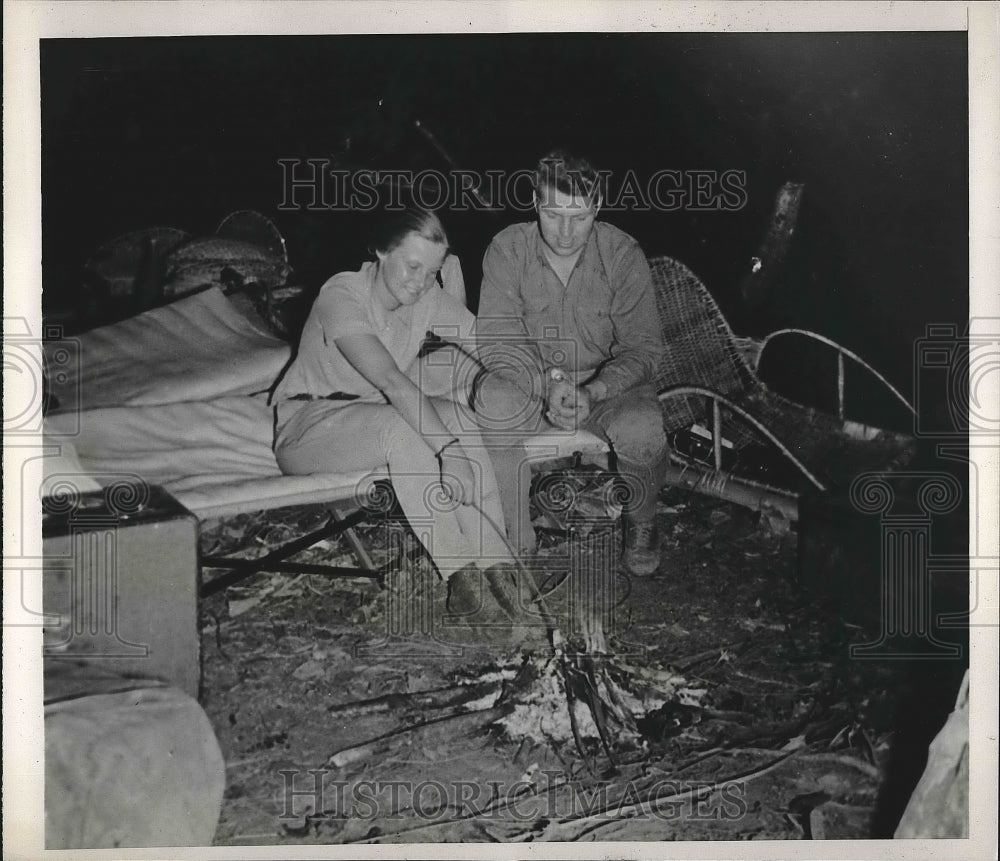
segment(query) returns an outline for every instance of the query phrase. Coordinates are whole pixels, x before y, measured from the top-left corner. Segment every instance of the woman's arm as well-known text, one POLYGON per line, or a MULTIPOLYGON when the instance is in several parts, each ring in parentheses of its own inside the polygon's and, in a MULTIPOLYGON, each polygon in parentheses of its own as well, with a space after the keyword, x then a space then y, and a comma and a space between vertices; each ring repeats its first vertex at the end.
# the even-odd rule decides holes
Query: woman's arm
MULTIPOLYGON (((426 440, 436 455, 443 446, 455 437, 442 422, 431 402, 411 379, 399 369, 391 355, 375 335, 368 334, 354 334, 335 339, 336 346, 355 369, 380 391, 411 427, 426 440)), ((458 442, 447 446, 439 460, 442 465, 440 480, 460 503, 469 504, 475 501, 474 473, 458 442)))

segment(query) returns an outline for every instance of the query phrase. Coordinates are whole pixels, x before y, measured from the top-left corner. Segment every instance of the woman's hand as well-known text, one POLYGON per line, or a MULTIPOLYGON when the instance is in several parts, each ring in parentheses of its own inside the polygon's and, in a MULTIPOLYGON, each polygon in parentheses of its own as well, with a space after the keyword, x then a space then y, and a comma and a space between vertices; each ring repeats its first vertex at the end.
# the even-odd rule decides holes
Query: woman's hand
POLYGON ((460 302, 463 306, 467 304, 465 283, 459 259, 455 254, 449 254, 445 259, 440 272, 443 289, 460 302))
POLYGON ((473 504, 476 500, 475 474, 467 457, 458 443, 447 446, 438 459, 440 466, 440 482, 449 498, 464 505, 473 504))

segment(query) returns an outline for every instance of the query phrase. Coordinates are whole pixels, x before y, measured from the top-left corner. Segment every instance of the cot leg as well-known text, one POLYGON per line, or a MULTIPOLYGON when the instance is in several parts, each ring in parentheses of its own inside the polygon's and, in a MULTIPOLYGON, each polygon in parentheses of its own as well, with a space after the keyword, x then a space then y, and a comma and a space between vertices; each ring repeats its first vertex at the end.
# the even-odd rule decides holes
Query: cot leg
POLYGON ((231 557, 204 556, 199 559, 201 568, 217 568, 228 572, 202 585, 200 592, 202 598, 215 594, 261 571, 323 573, 333 576, 360 576, 382 580, 382 571, 375 566, 355 533, 347 539, 353 550, 358 553, 364 568, 356 568, 288 563, 283 561, 322 540, 350 530, 353 534, 353 527, 364 519, 367 513, 363 510, 357 510, 343 519, 333 510, 327 523, 320 529, 284 545, 258 559, 243 559, 231 557))
MULTIPOLYGON (((372 571, 376 570, 374 563, 353 527, 349 525, 343 528, 343 534, 350 547, 360 562, 362 567, 372 571)), ((331 515, 333 520, 338 523, 344 523, 336 506, 331 506, 331 515)))

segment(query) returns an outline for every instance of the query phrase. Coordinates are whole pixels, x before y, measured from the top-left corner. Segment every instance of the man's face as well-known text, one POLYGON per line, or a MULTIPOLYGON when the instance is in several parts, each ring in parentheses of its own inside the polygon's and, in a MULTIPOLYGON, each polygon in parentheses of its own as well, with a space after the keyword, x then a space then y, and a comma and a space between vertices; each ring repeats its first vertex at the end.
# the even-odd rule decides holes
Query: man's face
POLYGON ((535 202, 538 215, 541 235, 547 247, 555 254, 561 257, 571 257, 580 251, 588 241, 600 204, 592 203, 584 196, 565 193, 553 187, 543 188, 541 200, 536 194, 535 202))

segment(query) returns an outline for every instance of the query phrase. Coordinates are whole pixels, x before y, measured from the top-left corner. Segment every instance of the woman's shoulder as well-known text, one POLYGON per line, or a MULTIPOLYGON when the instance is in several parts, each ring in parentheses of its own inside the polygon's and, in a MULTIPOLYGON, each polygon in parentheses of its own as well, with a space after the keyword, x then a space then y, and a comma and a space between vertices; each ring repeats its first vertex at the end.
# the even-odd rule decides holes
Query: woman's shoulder
POLYGON ((320 294, 328 292, 343 292, 361 294, 367 294, 370 284, 370 269, 374 264, 366 261, 359 270, 340 272, 330 277, 320 288, 320 294))
POLYGON ((331 304, 356 303, 364 303, 370 291, 370 274, 369 269, 373 264, 365 263, 359 271, 353 271, 341 272, 329 278, 322 286, 317 294, 316 303, 324 307, 331 304))

